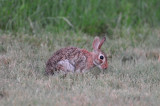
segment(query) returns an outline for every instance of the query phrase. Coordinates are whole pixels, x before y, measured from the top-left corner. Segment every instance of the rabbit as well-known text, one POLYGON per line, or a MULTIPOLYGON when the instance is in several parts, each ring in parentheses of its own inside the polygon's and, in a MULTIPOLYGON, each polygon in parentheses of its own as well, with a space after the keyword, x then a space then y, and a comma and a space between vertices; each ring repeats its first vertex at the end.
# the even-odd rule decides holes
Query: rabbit
POLYGON ((83 73, 86 72, 92 68, 96 66, 103 70, 108 68, 107 55, 103 52, 100 49, 106 39, 106 37, 103 37, 102 41, 101 39, 100 41, 99 37, 95 37, 92 46, 93 46, 93 50, 94 51, 90 52, 85 49, 82 49, 74 47, 69 47, 63 48, 55 52, 51 58, 50 57, 46 64, 46 69, 45 71, 47 75, 52 75, 57 71, 61 71, 65 72, 65 74, 69 72, 83 73))

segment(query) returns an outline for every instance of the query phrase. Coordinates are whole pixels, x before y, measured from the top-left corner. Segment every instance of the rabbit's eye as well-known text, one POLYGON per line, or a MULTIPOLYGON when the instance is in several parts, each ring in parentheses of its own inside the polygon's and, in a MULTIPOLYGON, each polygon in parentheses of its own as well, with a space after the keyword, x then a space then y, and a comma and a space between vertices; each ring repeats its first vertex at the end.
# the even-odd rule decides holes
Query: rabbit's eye
POLYGON ((103 60, 104 56, 100 56, 100 59, 103 60))

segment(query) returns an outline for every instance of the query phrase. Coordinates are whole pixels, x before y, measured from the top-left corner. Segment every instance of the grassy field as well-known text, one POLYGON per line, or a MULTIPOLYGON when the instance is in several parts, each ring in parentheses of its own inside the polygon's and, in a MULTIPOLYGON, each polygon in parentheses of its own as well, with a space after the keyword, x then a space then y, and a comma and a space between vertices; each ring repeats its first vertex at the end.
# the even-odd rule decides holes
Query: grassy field
POLYGON ((57 105, 61 106, 65 105, 70 106, 84 105, 107 106, 105 105, 122 106, 124 105, 129 106, 137 105, 144 106, 158 106, 160 103, 160 4, 159 0, 33 0, 0 0, 0 105, 8 106, 9 105, 19 106, 24 105, 30 106, 35 105, 52 105, 57 105), (92 49, 92 42, 95 36, 106 36, 107 39, 102 48, 108 55, 109 68, 103 72, 96 67, 83 75, 69 74, 63 79, 63 75, 56 75, 48 77, 44 75, 45 68, 45 64, 49 57, 57 50, 63 47, 69 46, 73 46, 81 48, 85 48, 91 51, 92 49))
POLYGON ((160 104, 160 62, 158 62, 158 58, 157 54, 160 53, 160 34, 159 29, 148 29, 146 33, 142 31, 142 36, 144 33, 147 37, 143 40, 136 40, 136 38, 130 38, 127 31, 123 30, 123 34, 128 36, 123 38, 116 39, 112 39, 108 38, 103 46, 103 50, 113 58, 108 58, 109 64, 109 68, 103 72, 97 68, 92 69, 91 71, 83 75, 68 74, 66 78, 62 79, 62 75, 57 75, 48 77, 44 75, 45 65, 47 59, 51 56, 53 52, 63 47, 71 45, 82 48, 87 48, 88 50, 92 50, 91 44, 94 37, 93 36, 89 36, 83 33, 68 32, 56 34, 47 33, 45 32, 38 35, 32 35, 21 33, 5 33, 7 34, 1 33, 0 40, 0 104, 3 105, 57 105, 61 106, 64 105, 123 105, 134 105, 149 106, 153 105, 156 106, 160 104))

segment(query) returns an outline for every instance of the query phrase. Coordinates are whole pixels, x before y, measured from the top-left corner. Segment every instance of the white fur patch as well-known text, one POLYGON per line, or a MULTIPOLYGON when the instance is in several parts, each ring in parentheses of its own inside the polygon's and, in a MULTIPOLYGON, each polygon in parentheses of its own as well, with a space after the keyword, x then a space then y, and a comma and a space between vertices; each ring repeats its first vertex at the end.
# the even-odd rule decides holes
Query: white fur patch
POLYGON ((73 65, 69 63, 69 60, 61 60, 63 61, 59 61, 58 64, 61 64, 67 71, 74 72, 75 69, 73 65))

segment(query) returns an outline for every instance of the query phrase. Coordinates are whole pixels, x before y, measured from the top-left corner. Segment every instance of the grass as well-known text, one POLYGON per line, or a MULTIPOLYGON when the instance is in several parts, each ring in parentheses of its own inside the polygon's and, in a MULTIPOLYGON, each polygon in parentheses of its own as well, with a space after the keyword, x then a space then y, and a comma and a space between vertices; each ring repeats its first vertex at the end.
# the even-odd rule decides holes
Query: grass
POLYGON ((118 0, 120 1, 114 0, 77 0, 40 0, 36 1, 28 0, 0 0, 0 28, 3 30, 8 30, 18 32, 16 31, 27 32, 31 32, 34 34, 41 31, 43 29, 55 32, 60 32, 66 30, 78 31, 80 30, 91 35, 97 35, 95 34, 103 35, 105 34, 112 35, 113 29, 116 28, 127 27, 131 27, 135 29, 145 25, 149 25, 151 27, 155 27, 160 25, 160 5, 159 0, 118 0))
POLYGON ((92 50, 91 43, 94 38, 93 36, 89 36, 81 32, 76 33, 71 31, 54 34, 45 32, 39 35, 35 35, 20 33, 1 33, 0 40, 0 104, 3 105, 122 105, 135 105, 148 106, 152 105, 156 106, 160 104, 160 76, 160 64, 155 56, 158 53, 160 53, 160 45, 159 40, 160 38, 159 29, 148 29, 147 31, 141 27, 140 32, 135 35, 141 35, 140 38, 134 38, 130 37, 128 33, 135 34, 131 29, 123 29, 120 34, 118 31, 115 31, 114 36, 118 36, 122 35, 124 37, 113 39, 108 38, 103 46, 103 50, 113 57, 108 59, 109 63, 109 69, 103 72, 97 68, 92 69, 91 71, 82 75, 68 74, 66 78, 63 79, 61 75, 46 77, 44 74, 46 60, 51 56, 53 52, 63 47, 71 45, 82 48, 87 48, 88 50, 92 50), (147 57, 148 52, 152 54, 147 57), (142 35, 146 35, 144 39, 142 35))

